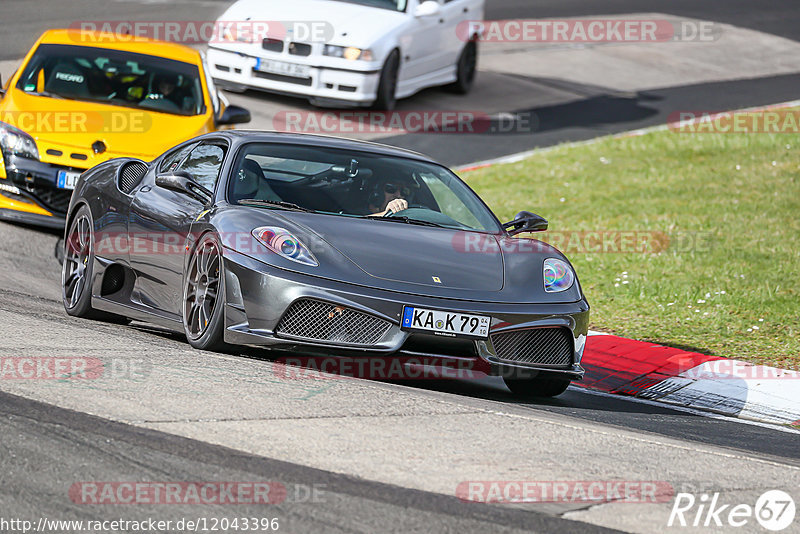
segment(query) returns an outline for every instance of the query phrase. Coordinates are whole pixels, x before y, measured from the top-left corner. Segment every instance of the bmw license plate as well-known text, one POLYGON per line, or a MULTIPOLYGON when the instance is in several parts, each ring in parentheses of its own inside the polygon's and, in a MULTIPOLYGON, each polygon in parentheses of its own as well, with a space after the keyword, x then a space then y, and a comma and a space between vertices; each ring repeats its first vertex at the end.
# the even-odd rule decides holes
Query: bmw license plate
POLYGON ((300 78, 308 78, 310 75, 310 66, 268 59, 256 58, 256 70, 269 73, 300 78))
POLYGON ((404 306, 403 312, 402 329, 406 330, 425 331, 448 337, 467 337, 484 339, 488 337, 490 322, 490 317, 484 316, 404 306))
POLYGON ((75 188, 77 181, 81 174, 77 172, 71 172, 61 170, 63 171, 58 171, 57 178, 57 187, 63 189, 67 189, 71 190, 75 188))

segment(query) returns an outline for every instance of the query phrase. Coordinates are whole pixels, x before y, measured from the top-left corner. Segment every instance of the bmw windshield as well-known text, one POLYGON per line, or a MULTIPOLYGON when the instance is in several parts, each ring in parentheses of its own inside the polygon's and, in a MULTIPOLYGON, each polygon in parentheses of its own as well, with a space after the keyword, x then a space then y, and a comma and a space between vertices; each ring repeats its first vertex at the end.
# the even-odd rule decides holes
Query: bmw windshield
POLYGON ((332 0, 336 1, 362 5, 379 8, 403 12, 406 10, 407 0, 332 0))
POLYGON ((405 158, 339 149, 265 143, 251 143, 242 148, 235 162, 227 193, 228 202, 280 209, 294 209, 346 216, 389 220, 458 229, 491 232, 500 232, 501 228, 495 217, 477 196, 452 172, 439 165, 405 158), (391 202, 401 200, 404 209, 393 212, 387 209, 391 202))

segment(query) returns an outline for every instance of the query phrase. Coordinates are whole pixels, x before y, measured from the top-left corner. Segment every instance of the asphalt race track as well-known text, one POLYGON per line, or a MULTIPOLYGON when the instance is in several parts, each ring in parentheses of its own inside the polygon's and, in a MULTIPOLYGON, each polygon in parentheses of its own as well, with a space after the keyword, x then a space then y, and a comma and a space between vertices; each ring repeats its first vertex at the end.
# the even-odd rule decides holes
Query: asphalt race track
MULTIPOLYGON (((800 478, 797 433, 723 419, 713 419, 654 405, 586 393, 575 387, 554 401, 519 403, 495 380, 402 383, 349 380, 319 381, 282 379, 269 355, 257 350, 234 356, 193 351, 177 336, 140 324, 124 327, 67 318, 59 302, 58 267, 51 255, 56 236, 4 224, 0 271, 0 318, 3 356, 81 356, 135 363, 142 376, 99 380, 94 383, 4 380, 0 385, 1 503, 17 517, 74 519, 236 517, 240 512, 280 518, 287 532, 457 531, 462 532, 571 531, 570 518, 646 533, 656 526, 649 521, 664 519, 645 505, 620 504, 621 509, 557 504, 498 506, 461 503, 453 494, 461 480, 585 480, 665 480, 687 491, 722 491, 726 497, 746 499, 774 487, 795 488, 800 478), (69 500, 68 489, 77 482, 122 481, 274 480, 305 497, 307 488, 319 488, 322 496, 318 501, 290 501, 269 507, 241 506, 232 511, 223 506, 89 506, 69 500)), ((581 525, 582 532, 605 532, 600 527, 581 525)))
MULTIPOLYGON (((795 493, 800 483, 800 450, 796 431, 694 413, 571 388, 557 400, 517 402, 499 380, 389 382, 285 377, 271 354, 256 349, 233 355, 193 351, 180 336, 138 322, 124 327, 66 317, 60 299, 60 268, 53 256, 56 234, 0 222, 0 357, 91 357, 120 365, 121 374, 95 381, 0 380, 0 519, 118 519, 279 518, 281 532, 664 532, 671 503, 564 503, 493 505, 460 502, 455 492, 464 481, 660 481, 695 495, 719 492, 721 502, 754 504, 759 495, 773 488, 795 493), (286 501, 271 505, 93 505, 76 502, 69 492, 72 485, 95 481, 276 481, 287 489, 286 501)), ((641 91, 609 90, 527 74, 519 76, 521 94, 536 86, 542 92, 522 99, 516 111, 532 110, 547 128, 524 135, 482 137, 411 135, 381 138, 385 142, 423 150, 451 164, 462 164, 511 152, 660 123, 674 110, 739 107, 796 99, 800 75, 789 73, 651 88, 641 91)), ((487 18, 554 17, 651 12, 713 20, 790 40, 800 39, 799 12, 792 2, 635 2, 631 0, 602 2, 504 0, 488 3, 487 18)), ((3 0, 0 59, 19 59, 41 30, 80 19, 199 20, 216 17, 228 2, 74 0, 70 2, 3 0)), ((230 97, 251 106, 260 121, 276 106, 308 107, 291 99, 249 93, 230 97)), ((402 104, 401 109, 434 108, 454 98, 439 91, 428 91, 402 104)), ((753 520, 738 532, 764 532, 753 520)), ((680 528, 677 532, 710 532, 706 529, 680 528)), ((495 69, 486 77, 508 76, 495 69)), ((480 92, 491 100, 491 85, 480 92)))

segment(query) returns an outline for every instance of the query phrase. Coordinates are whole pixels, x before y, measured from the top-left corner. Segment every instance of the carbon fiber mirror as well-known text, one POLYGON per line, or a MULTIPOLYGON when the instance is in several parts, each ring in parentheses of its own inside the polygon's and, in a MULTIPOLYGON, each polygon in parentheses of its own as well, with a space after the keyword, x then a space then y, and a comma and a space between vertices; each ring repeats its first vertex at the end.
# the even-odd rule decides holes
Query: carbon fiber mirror
POLYGON ((533 213, 526 211, 521 211, 516 215, 514 220, 503 224, 503 228, 507 230, 508 234, 512 236, 524 232, 531 232, 546 231, 548 228, 548 221, 542 217, 533 213))
POLYGON ((195 181, 191 175, 185 171, 178 170, 173 173, 158 175, 155 181, 156 185, 160 187, 188 195, 205 204, 211 201, 213 194, 204 187, 195 181))

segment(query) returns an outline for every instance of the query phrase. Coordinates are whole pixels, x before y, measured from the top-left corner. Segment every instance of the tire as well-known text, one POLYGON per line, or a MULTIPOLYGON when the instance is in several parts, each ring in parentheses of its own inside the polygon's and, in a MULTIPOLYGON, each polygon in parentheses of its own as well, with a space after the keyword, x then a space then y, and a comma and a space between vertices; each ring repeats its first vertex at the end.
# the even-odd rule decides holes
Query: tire
POLYGON ((68 315, 120 324, 126 324, 131 321, 123 316, 95 310, 91 306, 91 289, 93 278, 94 256, 94 231, 92 214, 88 206, 84 205, 78 209, 70 224, 68 233, 63 241, 62 284, 62 302, 68 315))
POLYGON ((225 287, 222 249, 218 240, 212 233, 207 233, 198 242, 192 253, 188 269, 184 277, 184 284, 182 306, 183 325, 187 340, 192 347, 203 350, 216 351, 228 351, 232 347, 223 342, 224 328, 225 287))
POLYGON ((570 384, 570 380, 565 378, 549 377, 539 377, 523 379, 517 378, 508 378, 504 377, 504 381, 509 389, 517 396, 525 398, 538 397, 555 397, 563 393, 570 384))
POLYGON ((379 85, 377 91, 377 97, 372 107, 377 110, 386 111, 390 111, 394 109, 396 105, 396 97, 397 81, 399 69, 399 55, 396 49, 388 57, 381 71, 379 85))
POLYGON ((455 82, 449 86, 452 91, 459 94, 468 94, 472 87, 476 76, 477 62, 477 43, 474 41, 470 41, 465 46, 460 55, 456 66, 457 78, 455 82))

